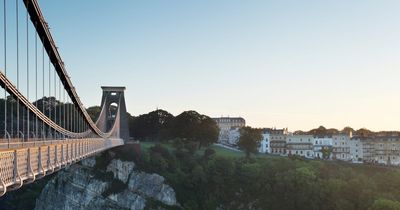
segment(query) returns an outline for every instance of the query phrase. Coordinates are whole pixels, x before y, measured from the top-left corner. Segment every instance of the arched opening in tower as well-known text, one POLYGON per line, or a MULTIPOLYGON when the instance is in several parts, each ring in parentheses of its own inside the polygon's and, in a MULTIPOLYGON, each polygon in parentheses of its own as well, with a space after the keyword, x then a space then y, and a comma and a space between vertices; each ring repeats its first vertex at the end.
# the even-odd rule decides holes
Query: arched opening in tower
POLYGON ((118 104, 114 102, 112 103, 111 103, 107 111, 107 131, 110 131, 112 128, 115 122, 115 120, 117 116, 118 108, 118 104))

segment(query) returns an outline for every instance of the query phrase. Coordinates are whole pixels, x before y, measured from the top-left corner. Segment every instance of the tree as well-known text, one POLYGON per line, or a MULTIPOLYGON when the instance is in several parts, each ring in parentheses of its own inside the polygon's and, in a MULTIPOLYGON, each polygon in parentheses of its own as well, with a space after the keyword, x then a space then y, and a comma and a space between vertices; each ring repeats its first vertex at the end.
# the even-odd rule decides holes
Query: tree
POLYGON ((195 111, 185 111, 174 118, 173 122, 171 124, 171 132, 173 137, 182 139, 185 143, 191 142, 195 142, 200 149, 203 146, 207 146, 217 141, 219 133, 219 129, 215 121, 209 117, 205 115, 200 114, 195 111))
POLYGON ((198 112, 194 111, 185 111, 180 114, 174 118, 171 129, 172 130, 172 134, 175 138, 179 138, 185 140, 192 141, 196 141, 197 138, 196 129, 200 127, 201 121, 201 116, 198 112))
POLYGON ((358 130, 354 133, 358 136, 367 137, 374 135, 373 134, 373 132, 365 128, 362 128, 358 130))
POLYGON ((343 133, 350 134, 348 133, 353 133, 356 131, 354 129, 348 126, 347 126, 343 128, 341 132, 343 133))
POLYGON ((251 152, 252 153, 254 154, 257 153, 259 146, 260 148, 260 143, 262 139, 262 131, 259 129, 255 129, 247 126, 240 129, 240 137, 238 142, 238 146, 246 152, 246 157, 249 158, 251 152))
POLYGON ((329 159, 331 155, 332 151, 332 148, 325 147, 321 149, 322 154, 324 159, 329 159))
POLYGON ((199 127, 197 130, 198 139, 200 143, 199 146, 200 149, 201 147, 202 146, 208 146, 212 144, 213 143, 217 142, 219 134, 219 128, 214 120, 207 116, 203 115, 201 115, 201 122, 199 127))
POLYGON ((210 148, 206 148, 208 149, 205 149, 203 156, 203 158, 208 159, 212 156, 216 154, 214 153, 216 153, 214 149, 210 148))
POLYGON ((324 126, 320 126, 317 128, 313 129, 308 132, 310 134, 316 136, 325 136, 327 132, 327 130, 324 126))
POLYGON ((388 200, 389 199, 384 199, 380 198, 380 199, 375 200, 373 204, 369 209, 370 210, 400 210, 400 202, 396 201, 388 200))
POLYGON ((99 116, 101 111, 101 107, 99 106, 93 106, 88 108, 87 107, 87 111, 92 120, 95 122, 99 116))
POLYGON ((168 127, 169 127, 169 123, 173 120, 174 116, 168 112, 164 110, 160 109, 144 114, 132 119, 130 126, 130 132, 134 138, 141 139, 161 140, 169 138, 168 127))

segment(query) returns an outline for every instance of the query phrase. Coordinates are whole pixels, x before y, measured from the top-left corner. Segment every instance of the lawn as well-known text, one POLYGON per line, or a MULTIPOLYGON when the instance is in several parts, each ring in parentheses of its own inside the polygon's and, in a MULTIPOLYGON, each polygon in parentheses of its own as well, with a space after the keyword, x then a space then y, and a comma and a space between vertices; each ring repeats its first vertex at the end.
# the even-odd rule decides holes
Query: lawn
MULTIPOLYGON (((229 157, 233 158, 240 157, 244 157, 245 155, 245 153, 240 151, 236 151, 225 148, 218 145, 211 145, 210 147, 215 150, 216 154, 223 157, 229 157)), ((148 150, 148 149, 158 143, 155 142, 143 141, 141 143, 140 141, 141 148, 143 151, 148 150)), ((175 148, 169 143, 160 143, 171 151, 175 148)), ((274 156, 263 154, 257 154, 256 157, 263 158, 268 157, 272 157, 274 156)), ((196 154, 202 155, 204 152, 205 148, 204 147, 199 150, 196 151, 196 154)))
MULTIPOLYGON (((245 154, 244 152, 231 150, 224 148, 218 145, 212 145, 211 148, 215 150, 217 155, 219 155, 225 157, 241 157, 245 156, 245 154)), ((202 153, 203 153, 204 150, 203 148, 203 151, 198 151, 202 153)))

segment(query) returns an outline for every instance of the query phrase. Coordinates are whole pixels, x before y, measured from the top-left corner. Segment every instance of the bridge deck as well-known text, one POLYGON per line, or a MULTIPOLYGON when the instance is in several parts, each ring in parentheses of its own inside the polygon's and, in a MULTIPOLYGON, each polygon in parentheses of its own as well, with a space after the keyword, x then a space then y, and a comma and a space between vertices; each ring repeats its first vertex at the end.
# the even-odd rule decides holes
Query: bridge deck
POLYGON ((9 190, 17 189, 24 184, 32 182, 36 179, 58 170, 68 165, 101 151, 124 144, 122 139, 83 138, 83 139, 47 140, 43 141, 15 142, 8 142, 0 141, 0 196, 4 194, 9 190))

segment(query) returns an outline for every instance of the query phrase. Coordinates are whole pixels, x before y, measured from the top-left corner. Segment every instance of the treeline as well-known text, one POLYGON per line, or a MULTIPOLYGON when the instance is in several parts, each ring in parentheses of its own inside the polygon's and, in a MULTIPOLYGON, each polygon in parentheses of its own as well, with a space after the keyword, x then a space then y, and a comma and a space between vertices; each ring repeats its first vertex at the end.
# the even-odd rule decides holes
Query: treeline
POLYGON ((182 205, 184 209, 253 209, 320 210, 324 209, 329 210, 396 210, 400 209, 400 171, 395 169, 357 165, 351 165, 333 162, 306 161, 295 158, 265 157, 255 159, 241 158, 228 158, 219 156, 213 149, 205 149, 204 154, 192 153, 184 149, 168 149, 160 145, 156 145, 143 153, 137 164, 144 170, 161 174, 175 190, 178 200, 182 205))
POLYGON ((149 113, 137 116, 138 117, 130 117, 129 122, 130 136, 137 140, 156 141, 166 141, 173 140, 177 143, 194 144, 199 147, 203 146, 207 146, 217 141, 219 133, 219 129, 216 123, 212 118, 194 111, 186 111, 176 116, 175 116, 164 110, 159 109, 149 113))
MULTIPOLYGON (((42 130, 43 125, 40 120, 36 121, 36 116, 31 112, 26 109, 23 105, 19 104, 17 100, 10 96, 8 96, 6 100, 0 98, 0 127, 4 128, 5 122, 7 126, 7 132, 11 134, 16 134, 21 131, 27 135, 28 125, 30 131, 33 131, 37 126, 39 131, 42 130), (19 128, 19 131, 16 129, 19 128)), ((33 102, 33 106, 34 105, 49 118, 66 129, 78 131, 78 128, 75 123, 78 115, 78 111, 72 103, 64 103, 57 100, 53 97, 44 97, 33 102)), ((4 136, 4 129, 1 129, 0 130, 0 135, 4 136)), ((44 128, 46 131, 51 129, 46 126, 44 128)))
POLYGON ((329 136, 339 134, 344 134, 342 133, 349 134, 350 132, 355 136, 365 137, 382 136, 389 136, 387 135, 394 136, 400 136, 400 132, 398 131, 377 131, 379 132, 372 131, 366 128, 363 128, 356 130, 350 127, 346 127, 341 130, 340 130, 333 128, 325 128, 324 126, 320 126, 317 128, 315 128, 308 131, 303 131, 299 130, 294 132, 296 134, 304 134, 318 136, 329 136))

